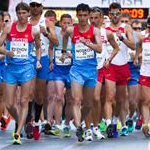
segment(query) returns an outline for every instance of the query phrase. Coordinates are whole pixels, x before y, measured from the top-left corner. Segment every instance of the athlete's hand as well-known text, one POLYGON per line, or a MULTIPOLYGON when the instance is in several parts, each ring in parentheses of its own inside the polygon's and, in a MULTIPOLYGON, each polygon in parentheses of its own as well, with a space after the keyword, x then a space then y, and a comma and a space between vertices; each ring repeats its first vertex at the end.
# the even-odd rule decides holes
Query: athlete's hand
POLYGON ((66 53, 62 53, 62 55, 59 60, 63 63, 64 63, 64 62, 67 57, 66 53))
POLYGON ((133 53, 129 53, 130 56, 133 61, 134 61, 135 58, 135 54, 133 53))
POLYGON ((108 59, 106 60, 105 61, 103 65, 107 70, 110 64, 110 61, 108 59))
POLYGON ((117 31, 116 34, 120 41, 123 41, 124 37, 123 39, 123 36, 122 36, 120 31, 117 31))
POLYGON ((6 54, 6 56, 11 57, 15 56, 14 55, 13 51, 7 51, 6 54))
POLYGON ((139 60, 136 56, 134 60, 134 65, 137 66, 139 65, 139 60))
POLYGON ((47 34, 46 31, 45 27, 41 26, 40 27, 40 33, 43 33, 41 34, 46 35, 47 34))
POLYGON ((87 45, 87 42, 85 38, 84 37, 80 37, 79 39, 81 43, 84 43, 82 44, 87 45))
POLYGON ((38 62, 37 60, 36 65, 36 69, 39 70, 43 67, 42 66, 39 60, 38 62))
POLYGON ((51 72, 52 71, 54 66, 53 62, 50 62, 49 68, 51 72))
POLYGON ((5 57, 5 55, 1 54, 0 55, 0 60, 4 59, 5 57))

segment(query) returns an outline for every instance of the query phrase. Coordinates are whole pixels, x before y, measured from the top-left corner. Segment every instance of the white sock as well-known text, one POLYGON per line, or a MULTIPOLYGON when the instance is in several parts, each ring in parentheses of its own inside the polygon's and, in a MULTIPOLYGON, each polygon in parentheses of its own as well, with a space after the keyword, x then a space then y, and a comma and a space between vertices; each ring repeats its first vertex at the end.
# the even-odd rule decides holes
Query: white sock
POLYGON ((111 119, 106 119, 106 123, 107 127, 111 124, 111 119))

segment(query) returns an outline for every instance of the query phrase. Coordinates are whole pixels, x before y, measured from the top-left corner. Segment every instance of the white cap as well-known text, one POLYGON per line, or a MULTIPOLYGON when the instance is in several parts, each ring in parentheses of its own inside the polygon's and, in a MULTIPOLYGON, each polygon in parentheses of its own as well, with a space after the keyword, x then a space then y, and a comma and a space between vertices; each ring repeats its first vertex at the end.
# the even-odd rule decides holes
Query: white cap
POLYGON ((31 0, 30 3, 35 3, 42 4, 42 0, 31 0))

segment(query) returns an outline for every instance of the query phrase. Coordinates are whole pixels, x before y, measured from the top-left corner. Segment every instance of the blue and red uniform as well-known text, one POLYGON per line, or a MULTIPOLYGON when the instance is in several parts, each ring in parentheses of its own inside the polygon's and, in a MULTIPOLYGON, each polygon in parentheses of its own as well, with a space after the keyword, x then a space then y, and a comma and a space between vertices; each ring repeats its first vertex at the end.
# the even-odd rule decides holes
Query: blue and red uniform
POLYGON ((91 87, 92 87, 96 86, 97 80, 97 71, 96 66, 97 68, 96 52, 83 44, 83 43, 80 42, 80 38, 82 37, 89 42, 95 43, 94 30, 94 26, 91 25, 87 31, 83 33, 82 34, 79 30, 79 28, 77 24, 75 27, 74 25, 74 31, 72 39, 73 49, 72 47, 73 61, 73 66, 71 67, 70 74, 71 81, 74 81, 80 85, 85 85, 91 87))
POLYGON ((17 22, 16 22, 14 23, 13 23, 10 31, 8 35, 7 34, 6 48, 7 50, 12 51, 14 52, 14 56, 11 58, 7 56, 6 57, 6 62, 7 64, 4 77, 4 81, 9 84, 22 84, 33 79, 35 76, 35 70, 33 64, 33 58, 31 55, 31 51, 33 47, 32 27, 32 25, 28 23, 26 29, 22 32, 18 31, 17 28, 17 22))

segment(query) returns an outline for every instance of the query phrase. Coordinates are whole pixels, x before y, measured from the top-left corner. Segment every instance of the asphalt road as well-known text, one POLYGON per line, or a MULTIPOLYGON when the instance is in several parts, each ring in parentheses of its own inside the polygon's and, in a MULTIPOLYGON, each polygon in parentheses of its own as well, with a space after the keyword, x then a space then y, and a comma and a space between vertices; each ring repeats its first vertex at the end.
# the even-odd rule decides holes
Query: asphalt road
POLYGON ((40 140, 39 141, 29 140, 24 136, 22 140, 22 145, 13 145, 12 142, 12 130, 14 126, 13 122, 11 122, 11 123, 9 126, 7 131, 3 132, 0 131, 0 150, 150 150, 150 139, 146 139, 142 133, 140 132, 142 131, 135 131, 127 136, 125 137, 123 137, 119 136, 118 138, 110 139, 99 140, 93 139, 95 140, 91 142, 85 141, 81 143, 78 142, 73 130, 72 137, 70 138, 65 138, 62 136, 58 137, 54 136, 48 136, 42 135, 40 140))

